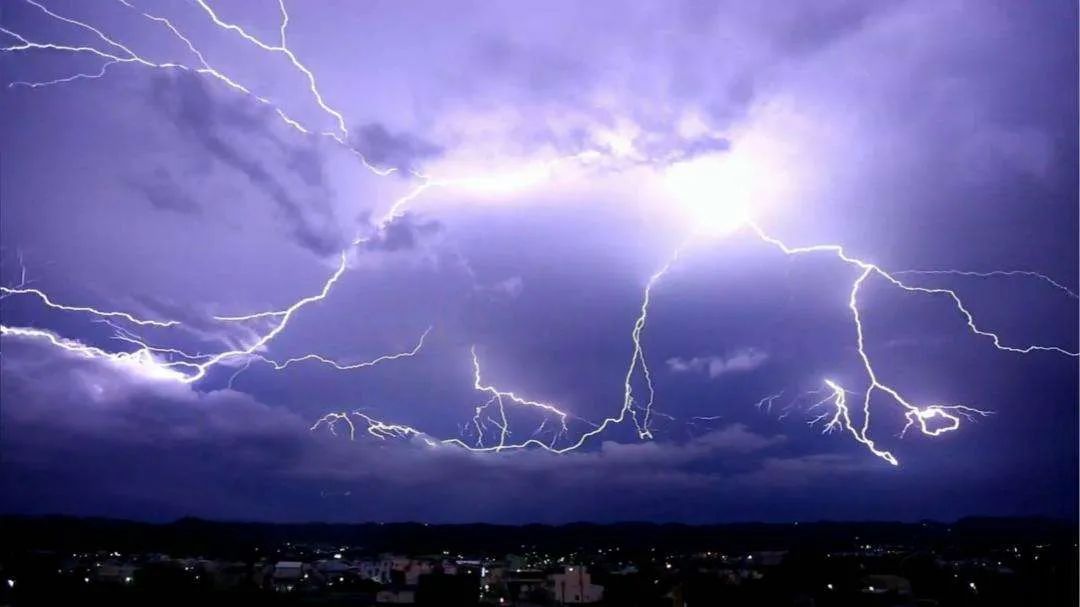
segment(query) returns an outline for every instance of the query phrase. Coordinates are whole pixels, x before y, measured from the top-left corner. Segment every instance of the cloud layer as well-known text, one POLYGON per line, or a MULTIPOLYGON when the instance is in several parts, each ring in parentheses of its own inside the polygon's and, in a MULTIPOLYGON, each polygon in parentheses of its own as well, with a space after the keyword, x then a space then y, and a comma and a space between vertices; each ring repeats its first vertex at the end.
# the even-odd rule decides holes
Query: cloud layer
MULTIPOLYGON (((177 333, 146 329, 144 339, 205 351, 252 337, 211 317, 278 309, 319 292, 346 247, 349 266, 329 296, 297 314, 263 354, 282 359, 314 352, 351 361, 409 349, 426 326, 435 327, 416 358, 349 372, 306 362, 281 371, 254 364, 225 389, 237 367, 218 368, 196 388, 162 383, 5 336, 1 364, 0 510, 164 517, 540 521, 951 517, 971 513, 1072 513, 1076 505, 1077 375, 1073 359, 1002 354, 968 333, 949 301, 898 293, 871 279, 862 292, 866 343, 886 377, 921 402, 968 403, 996 413, 945 437, 896 436, 905 421, 895 407, 874 400, 875 440, 904 454, 900 470, 876 460, 849 436, 809 429, 825 376, 856 389, 867 382, 848 306, 853 271, 826 255, 789 259, 744 231, 693 242, 653 289, 648 324, 635 336, 644 285, 697 226, 664 175, 670 164, 706 160, 744 167, 762 196, 750 196, 755 220, 792 244, 835 243, 886 268, 1036 269, 1067 282, 1078 273, 1076 2, 774 2, 546 2, 542 11, 521 4, 434 1, 358 9, 290 2, 289 44, 317 78, 321 101, 283 53, 266 52, 211 24, 195 3, 156 7, 191 36, 208 59, 304 124, 306 136, 263 104, 213 79, 130 64, 111 66, 106 77, 41 88, 4 87, 0 283, 15 284, 23 272, 59 300, 182 320, 177 333), (528 451, 485 456, 422 444, 307 430, 322 414, 356 409, 445 437, 458 436, 484 398, 474 390, 470 349, 481 353, 485 381, 572 412, 571 436, 620 411, 635 337, 640 337, 655 392, 654 441, 643 441, 626 422, 566 457, 528 451), (460 185, 427 188, 380 234, 371 225, 424 181, 422 176, 460 185), (342 132, 320 102, 341 111, 354 151, 321 134, 342 132), (379 178, 361 164, 355 151, 396 175, 379 178), (771 415, 751 404, 784 390, 771 415)), ((1075 302, 1035 282, 938 278, 960 290, 976 316, 1011 339, 1076 346, 1075 302)), ((57 7, 93 21, 147 56, 192 61, 188 48, 120 3, 57 7)), ((14 297, 3 300, 3 323, 47 328, 102 347, 124 347, 101 322, 14 297)), ((86 33, 17 0, 3 7, 3 26, 35 40, 74 40, 86 33)), ((93 57, 6 52, 4 83, 69 75, 93 57)), ((277 33, 276 14, 236 4, 220 11, 253 32, 277 33)), ((517 407, 509 428, 515 441, 536 432, 536 412, 517 407)), ((632 383, 638 414, 649 389, 639 374, 632 383)), ((700 202, 708 213, 713 183, 706 174, 700 202)))

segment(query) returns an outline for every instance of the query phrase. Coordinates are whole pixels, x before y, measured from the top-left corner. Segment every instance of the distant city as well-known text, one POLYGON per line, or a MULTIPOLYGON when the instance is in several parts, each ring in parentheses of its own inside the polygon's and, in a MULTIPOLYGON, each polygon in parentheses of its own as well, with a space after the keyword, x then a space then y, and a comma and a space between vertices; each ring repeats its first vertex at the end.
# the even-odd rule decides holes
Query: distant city
POLYGON ((181 604, 534 606, 605 605, 695 607, 700 605, 883 606, 979 605, 1077 605, 1077 527, 1072 523, 1041 519, 966 519, 952 523, 809 523, 700 526, 641 524, 540 526, 377 524, 360 525, 219 523, 187 519, 164 525, 102 519, 0 517, 2 605, 63 605, 79 603, 120 605, 181 604))

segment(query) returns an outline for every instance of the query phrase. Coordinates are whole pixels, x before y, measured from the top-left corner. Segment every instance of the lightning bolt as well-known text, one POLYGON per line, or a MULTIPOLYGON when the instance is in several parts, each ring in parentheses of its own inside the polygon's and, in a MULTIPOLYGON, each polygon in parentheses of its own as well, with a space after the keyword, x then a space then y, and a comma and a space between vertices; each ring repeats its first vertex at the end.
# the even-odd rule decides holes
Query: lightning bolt
POLYGON ((315 77, 311 70, 307 68, 285 44, 285 32, 288 22, 288 13, 285 6, 284 0, 279 0, 279 6, 282 16, 280 28, 281 38, 281 45, 270 45, 250 34, 237 25, 223 21, 209 5, 205 0, 196 0, 197 4, 206 12, 216 26, 236 33, 245 40, 265 51, 282 54, 287 57, 292 65, 306 77, 310 91, 318 106, 326 113, 333 117, 341 134, 347 137, 349 133, 344 117, 339 111, 328 105, 317 86, 315 77))
POLYGON ((949 289, 917 287, 905 284, 878 266, 848 255, 841 245, 832 244, 792 247, 767 234, 756 224, 748 222, 749 228, 764 242, 774 246, 788 256, 815 253, 831 253, 842 261, 859 269, 860 273, 852 284, 848 302, 855 326, 857 350, 870 383, 863 393, 862 424, 858 427, 852 424, 845 391, 833 381, 825 379, 825 383, 834 393, 835 414, 826 427, 827 431, 839 426, 846 429, 875 455, 896 466, 899 462, 890 452, 878 449, 868 435, 870 427, 870 403, 874 392, 882 392, 904 409, 907 422, 901 434, 905 434, 910 427, 917 426, 924 435, 935 436, 959 429, 961 418, 971 419, 975 416, 987 416, 989 412, 960 405, 940 405, 918 406, 909 402, 894 388, 880 381, 866 348, 864 330, 858 299, 860 288, 870 276, 877 275, 904 291, 948 297, 963 317, 970 332, 978 336, 988 338, 997 350, 1023 354, 1038 352, 1053 352, 1073 357, 1080 355, 1057 346, 1030 345, 1026 346, 1004 345, 999 335, 981 328, 955 291, 949 289), (949 421, 945 426, 930 428, 929 421, 939 418, 949 421))
POLYGON ((93 307, 65 305, 54 302, 46 293, 38 289, 30 288, 12 288, 0 286, 0 299, 13 295, 30 295, 35 297, 48 307, 53 309, 71 312, 85 312, 103 318, 121 318, 131 323, 142 326, 169 327, 180 325, 179 321, 171 320, 165 321, 141 319, 126 312, 101 310, 93 307))
POLYGON ((353 370, 375 366, 381 363, 416 356, 422 348, 425 340, 433 328, 429 327, 421 335, 414 347, 408 350, 392 354, 385 354, 369 360, 352 363, 345 363, 316 354, 306 354, 300 357, 290 358, 280 362, 261 355, 256 355, 254 358, 270 365, 276 370, 283 370, 293 364, 308 361, 315 361, 339 370, 353 370))
POLYGON ((164 365, 147 349, 140 349, 134 352, 111 352, 73 340, 63 338, 49 331, 25 327, 12 327, 0 324, 0 336, 9 336, 43 341, 57 348, 91 359, 102 358, 107 359, 118 365, 155 378, 182 381, 185 376, 181 373, 169 369, 168 365, 164 365))
POLYGON ((230 358, 246 356, 253 354, 265 346, 285 329, 292 318, 298 311, 311 304, 324 300, 346 270, 348 258, 344 251, 340 256, 340 262, 337 268, 323 286, 319 293, 300 299, 276 315, 280 319, 271 329, 246 347, 225 351, 214 355, 205 361, 194 365, 195 371, 183 379, 187 383, 191 383, 202 379, 209 368, 230 358))
POLYGON ((826 426, 825 431, 828 432, 838 426, 848 429, 856 441, 863 444, 876 456, 895 466, 900 464, 891 452, 878 449, 873 440, 868 437, 865 432, 856 429, 851 420, 849 410, 846 404, 846 391, 836 383, 826 379, 825 383, 834 393, 834 402, 836 411, 832 419, 826 426))
POLYGON ((710 416, 694 416, 690 419, 701 421, 718 421, 723 419, 723 416, 719 415, 714 415, 710 416))
POLYGON ((184 33, 169 19, 143 11, 127 0, 117 0, 121 5, 138 12, 146 19, 162 25, 193 54, 199 63, 193 65, 177 61, 156 62, 143 56, 89 23, 58 14, 35 0, 23 0, 52 19, 77 27, 91 33, 108 47, 106 51, 95 47, 35 42, 16 32, 0 26, 0 32, 14 38, 18 43, 0 48, 1 52, 53 51, 79 55, 92 55, 105 60, 97 73, 79 73, 71 76, 37 82, 19 81, 10 83, 9 87, 21 86, 35 88, 71 83, 78 80, 93 80, 105 77, 109 68, 121 64, 138 65, 149 69, 181 71, 210 78, 272 110, 285 125, 305 135, 317 134, 333 140, 355 155, 367 169, 379 176, 386 176, 397 172, 397 167, 379 167, 369 162, 361 152, 348 143, 350 134, 342 114, 327 103, 317 86, 314 74, 285 44, 285 33, 289 17, 283 0, 279 4, 282 20, 280 25, 281 45, 272 45, 264 42, 236 25, 223 21, 206 1, 198 0, 197 4, 216 27, 235 33, 262 50, 285 55, 293 67, 305 77, 317 106, 334 121, 337 127, 337 131, 319 131, 303 124, 291 116, 272 100, 255 92, 235 78, 212 66, 190 37, 184 33))
MULTIPOLYGON (((535 447, 555 454, 564 454, 579 449, 592 438, 603 433, 610 426, 623 423, 628 417, 632 419, 640 437, 644 439, 652 439, 652 432, 648 425, 655 396, 655 391, 642 344, 642 333, 647 323, 653 289, 683 253, 686 243, 677 248, 666 263, 649 277, 644 289, 639 314, 634 323, 631 333, 632 351, 623 389, 623 404, 617 415, 606 418, 579 436, 578 440, 557 448, 554 440, 550 444, 539 440, 533 436, 519 443, 508 443, 509 425, 504 399, 523 405, 539 408, 557 416, 565 429, 568 414, 549 404, 524 399, 511 392, 503 391, 482 382, 479 361, 473 347, 474 389, 490 394, 491 398, 483 405, 477 407, 472 422, 480 438, 476 445, 470 445, 457 438, 445 439, 428 443, 454 446, 476 453, 497 452, 535 447), (499 442, 494 445, 485 445, 482 440, 484 423, 481 416, 489 406, 498 406, 500 420, 490 420, 499 430, 499 442), (647 397, 643 406, 636 406, 633 387, 634 379, 639 376, 645 381, 647 397)), ((311 428, 314 430, 327 423, 338 421, 348 413, 334 413, 321 419, 311 428)), ((408 428, 408 436, 430 436, 412 427, 391 424, 392 427, 408 428)), ((378 427, 384 423, 364 415, 365 421, 378 427)))
MULTIPOLYGON (((141 10, 128 0, 117 0, 123 6, 137 11, 146 19, 163 26, 188 49, 198 62, 196 66, 178 62, 154 62, 91 24, 59 14, 35 0, 23 0, 50 18, 89 32, 107 48, 35 42, 2 26, 0 31, 14 38, 19 43, 0 48, 4 52, 47 50, 77 54, 89 54, 107 60, 98 74, 82 74, 49 81, 11 83, 34 88, 104 76, 110 65, 133 64, 155 69, 174 69, 209 77, 263 105, 271 107, 284 123, 303 134, 313 134, 316 130, 299 123, 272 101, 213 66, 188 36, 169 19, 141 10)), ((280 370, 299 361, 316 361, 342 369, 354 369, 414 355, 423 344, 423 337, 413 351, 379 357, 373 361, 353 365, 340 363, 314 352, 280 362, 259 353, 287 327, 292 317, 303 308, 325 299, 348 267, 348 251, 341 251, 339 265, 328 277, 317 294, 299 299, 283 309, 244 314, 214 316, 215 320, 225 322, 273 321, 268 330, 247 345, 206 356, 193 356, 179 350, 152 346, 129 333, 122 340, 138 347, 137 352, 150 364, 156 363, 169 370, 184 369, 171 375, 186 383, 198 382, 216 365, 254 356, 280 370), (185 360, 162 360, 154 354, 177 354, 185 360)), ((205 0, 197 0, 198 5, 214 26, 235 34, 261 50, 282 55, 306 79, 309 91, 319 108, 336 122, 338 132, 321 132, 356 154, 367 168, 377 175, 384 176, 397 172, 395 167, 383 168, 372 165, 360 152, 347 144, 350 134, 343 114, 328 103, 318 87, 315 75, 285 43, 289 16, 284 1, 279 1, 281 43, 269 44, 235 24, 223 20, 205 0)), ((420 183, 394 202, 384 216, 375 223, 373 230, 378 233, 403 214, 406 206, 429 189, 460 186, 481 187, 530 184, 547 177, 556 165, 570 158, 560 158, 524 172, 449 178, 439 178, 416 173, 420 183)), ((89 307, 57 304, 42 290, 4 287, 3 295, 34 295, 49 307, 62 310, 89 313, 104 318, 120 318, 142 326, 171 327, 181 324, 177 321, 144 320, 125 312, 112 312, 89 307)), ((43 339, 57 345, 45 337, 49 332, 19 331, 7 334, 43 339)), ((115 354, 93 346, 80 351, 116 360, 115 354)), ((351 245, 358 247, 369 241, 369 237, 357 236, 351 245)), ((69 346, 77 341, 64 340, 69 346)))
MULTIPOLYGON (((763 242, 790 256, 827 252, 860 272, 851 285, 848 302, 855 329, 856 349, 870 383, 862 393, 862 424, 853 422, 847 398, 849 392, 832 380, 823 380, 829 395, 810 406, 810 411, 831 401, 834 411, 824 413, 807 423, 812 426, 827 419, 824 432, 843 429, 874 455, 894 466, 900 465, 893 452, 878 447, 871 435, 871 400, 875 392, 883 393, 903 409, 906 423, 900 434, 901 438, 913 427, 926 436, 938 436, 958 429, 963 421, 988 416, 991 412, 963 405, 915 405, 893 387, 881 381, 867 349, 861 311, 858 298, 861 287, 872 276, 879 276, 902 291, 947 297, 965 320, 967 328, 972 334, 989 339, 997 350, 1021 354, 1048 352, 1074 357, 1079 355, 1057 346, 1030 345, 1024 346, 1005 345, 996 333, 980 328, 960 297, 950 289, 917 287, 906 284, 879 266, 848 255, 842 245, 828 244, 793 247, 769 235, 753 222, 747 222, 745 226, 763 242)), ((684 245, 676 249, 669 260, 649 278, 644 289, 641 307, 631 332, 631 358, 624 381, 624 404, 616 416, 606 418, 591 431, 583 433, 576 442, 557 448, 539 441, 532 437, 520 443, 507 443, 508 423, 501 397, 509 394, 481 384, 478 361, 473 350, 476 389, 491 392, 492 398, 476 409, 473 422, 480 437, 476 445, 471 446, 458 439, 441 440, 440 444, 457 446, 474 452, 489 452, 536 447, 558 454, 576 450, 593 437, 630 416, 642 440, 653 438, 648 421, 656 397, 642 341, 654 288, 683 253, 684 245), (498 405, 502 421, 490 420, 500 431, 499 443, 493 446, 483 446, 483 413, 488 407, 498 405), (639 376, 646 386, 646 396, 639 406, 635 398, 633 384, 639 376)), ((755 405, 767 412, 782 395, 782 391, 762 398, 755 405)), ((700 416, 691 419, 712 420, 720 416, 700 416)), ((412 432, 427 435, 411 427, 412 432)))
MULTIPOLYGON (((222 317, 217 320, 249 320, 271 318, 277 320, 270 329, 246 346, 211 354, 190 354, 180 349, 152 346, 130 331, 121 329, 114 338, 135 345, 138 349, 133 353, 124 352, 116 353, 68 339, 63 339, 47 331, 1 325, 5 335, 42 340, 54 346, 90 357, 96 357, 123 363, 138 359, 140 368, 159 366, 162 372, 153 375, 191 384, 203 379, 210 368, 232 359, 254 356, 280 370, 298 362, 313 360, 341 369, 350 370, 374 366, 380 363, 414 356, 420 351, 431 328, 424 331, 415 347, 408 351, 380 356, 372 360, 349 364, 341 363, 317 354, 308 354, 279 363, 258 353, 283 331, 295 314, 305 307, 325 299, 347 268, 348 256, 343 252, 336 270, 331 274, 318 293, 300 299, 283 310, 240 317, 222 317), (177 355, 184 360, 166 360, 160 355, 177 355), (185 372, 176 369, 183 368, 185 372)), ((44 292, 34 289, 0 287, 5 295, 33 294, 50 307, 66 311, 85 312, 103 319, 118 317, 138 325, 164 327, 179 325, 177 321, 156 321, 139 319, 125 312, 102 311, 96 308, 63 305, 53 302, 44 292)), ((237 372, 230 379, 230 384, 237 378, 237 372)))
POLYGON ((780 392, 764 397, 754 404, 756 408, 767 413, 771 413, 774 402, 783 396, 784 392, 782 389, 780 392))
POLYGON ((524 398, 511 391, 501 390, 494 386, 483 383, 481 376, 481 367, 474 345, 470 350, 474 373, 474 389, 490 395, 489 401, 475 408, 475 414, 472 420, 472 426, 476 428, 478 436, 477 446, 483 448, 483 430, 484 424, 481 416, 489 406, 497 406, 500 419, 494 423, 500 430, 498 446, 494 447, 496 451, 507 448, 507 439, 509 435, 509 423, 506 411, 506 401, 521 406, 535 408, 545 412, 545 417, 538 428, 533 434, 530 440, 541 433, 547 422, 547 418, 552 415, 558 419, 560 427, 548 447, 553 449, 556 443, 568 430, 567 421, 569 414, 550 404, 524 398))
MULTIPOLYGON (((576 450, 611 427, 631 420, 640 440, 653 439, 651 424, 656 393, 642 340, 654 289, 680 257, 686 244, 678 246, 667 260, 645 283, 640 308, 630 331, 631 351, 618 411, 565 445, 557 445, 567 434, 569 413, 547 403, 530 400, 483 382, 479 360, 473 347, 474 389, 489 396, 476 410, 470 426, 477 434, 475 444, 469 445, 460 439, 439 439, 411 426, 385 422, 359 411, 330 413, 316 421, 311 430, 327 427, 332 434, 340 423, 349 429, 349 438, 355 438, 357 423, 373 438, 419 438, 429 445, 449 445, 477 452, 497 452, 534 447, 558 454, 576 450), (543 411, 543 420, 529 438, 517 443, 511 441, 509 405, 543 411), (551 442, 539 440, 550 420, 559 422, 551 442), (488 423, 498 428, 498 441, 492 444, 484 437, 488 423), (635 393, 635 385, 644 385, 644 394, 635 393)), ((849 290, 848 307, 853 319, 856 349, 868 382, 861 396, 862 424, 853 423, 848 402, 849 392, 830 379, 823 380, 828 396, 811 406, 811 410, 831 403, 832 410, 808 422, 812 425, 826 420, 825 433, 842 428, 876 456, 893 465, 899 465, 895 456, 871 439, 871 398, 880 392, 902 409, 906 422, 901 437, 913 428, 930 437, 951 431, 990 412, 961 405, 916 405, 880 379, 866 346, 859 297, 861 287, 872 278, 882 279, 902 291, 945 298, 958 311, 970 333, 986 340, 1000 351, 1023 355, 1046 353, 1077 357, 1078 353, 1053 345, 1008 345, 997 333, 980 326, 955 290, 911 285, 897 278, 903 275, 948 275, 985 278, 1020 276, 1038 278, 1076 300, 1078 294, 1043 274, 1030 271, 907 270, 890 273, 876 265, 851 256, 838 243, 791 247, 748 220, 744 225, 762 241, 787 255, 830 254, 859 271, 849 290)), ((130 330, 110 322, 123 321, 139 327, 176 328, 180 321, 143 319, 129 313, 57 303, 42 290, 25 287, 25 268, 22 283, 14 287, 0 287, 0 298, 17 295, 33 297, 51 309, 89 315, 115 328, 114 339, 135 347, 134 351, 113 352, 35 328, 0 325, 1 335, 37 340, 84 357, 106 359, 160 378, 187 383, 199 382, 213 366, 243 360, 243 366, 230 377, 229 385, 256 360, 280 370, 307 360, 342 370, 355 370, 419 354, 431 329, 426 330, 412 349, 357 363, 343 363, 313 352, 279 361, 263 353, 298 312, 326 299, 348 267, 349 253, 346 249, 318 292, 297 300, 282 309, 214 317, 218 322, 267 327, 246 345, 211 354, 197 353, 150 344, 130 330)), ((93 34, 96 45, 70 45, 38 41, 0 26, 0 32, 16 41, 0 49, 9 53, 48 51, 95 57, 103 61, 97 72, 82 72, 52 80, 11 82, 8 87, 38 88, 103 78, 117 66, 130 65, 151 69, 184 72, 206 77, 272 110, 286 126, 302 134, 330 138, 355 155, 369 171, 380 177, 398 172, 397 167, 377 167, 351 144, 347 119, 320 91, 315 74, 288 45, 287 33, 290 17, 284 0, 277 1, 280 14, 277 42, 269 42, 222 18, 206 0, 194 0, 210 24, 273 56, 282 57, 304 80, 312 101, 334 125, 333 130, 323 130, 298 122, 273 100, 214 66, 188 35, 167 18, 142 10, 128 0, 117 2, 168 31, 195 58, 195 63, 151 60, 91 24, 59 14, 35 0, 23 0, 49 18, 93 34)), ((542 183, 566 162, 587 163, 601 155, 594 150, 510 171, 476 176, 434 177, 418 171, 410 173, 418 183, 391 205, 385 215, 371 227, 376 234, 382 231, 423 194, 431 189, 459 187, 493 191, 542 183)), ((768 411, 782 392, 758 401, 758 407, 768 411)), ((371 237, 358 235, 351 245, 356 248, 368 242, 371 237)))
POLYGON ((942 270, 906 270, 893 272, 894 275, 925 275, 929 276, 940 275, 984 278, 1005 277, 1022 277, 1035 278, 1062 292, 1072 299, 1078 299, 1078 294, 1064 285, 1048 276, 1039 272, 1022 270, 999 270, 983 272, 944 269, 942 270))
POLYGON ((350 412, 333 412, 327 414, 315 422, 309 430, 314 431, 325 425, 332 434, 336 435, 335 425, 340 422, 345 424, 349 431, 350 440, 355 440, 356 424, 350 417, 351 415, 366 423, 365 431, 372 436, 381 440, 389 438, 407 438, 418 437, 431 447, 439 444, 422 432, 409 426, 397 424, 389 424, 371 417, 358 410, 350 412))
POLYGON ((856 315, 856 320, 861 332, 861 326, 857 317, 857 305, 853 303, 857 297, 859 286, 872 274, 879 276, 904 291, 945 296, 952 300, 954 306, 964 318, 968 328, 973 334, 990 339, 996 349, 1021 354, 1029 354, 1036 351, 1053 352, 1072 357, 1080 357, 1080 353, 1070 351, 1058 346, 1039 345, 1013 346, 1003 344, 1001 337, 995 333, 981 328, 977 325, 974 317, 956 292, 950 289, 921 287, 908 285, 877 265, 849 256, 841 245, 833 244, 826 244, 797 247, 791 247, 779 240, 767 234, 753 222, 747 222, 747 226, 763 241, 774 246, 789 256, 813 253, 831 253, 843 262, 863 270, 860 276, 853 285, 850 306, 856 315))

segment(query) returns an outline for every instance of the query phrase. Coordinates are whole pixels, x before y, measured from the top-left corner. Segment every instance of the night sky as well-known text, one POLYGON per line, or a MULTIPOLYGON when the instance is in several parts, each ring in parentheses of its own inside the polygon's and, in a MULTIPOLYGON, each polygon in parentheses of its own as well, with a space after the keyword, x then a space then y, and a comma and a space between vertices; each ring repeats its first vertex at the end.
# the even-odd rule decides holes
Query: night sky
POLYGON ((257 0, 7 1, 0 5, 0 214, 2 309, 0 511, 166 519, 184 516, 255 520, 489 522, 951 519, 971 514, 1073 516, 1077 506, 1078 47, 1076 2, 668 2, 287 1, 257 0), (869 385, 849 298, 866 267, 880 269, 909 287, 952 290, 986 336, 975 333, 949 293, 903 290, 872 269, 857 290, 864 348, 879 381, 928 414, 926 433, 905 426, 905 408, 878 388, 865 429, 862 398, 869 385), (532 402, 498 401, 474 386, 473 351, 483 384, 532 402), (899 274, 941 269, 1040 272, 1036 275, 899 274), (784 254, 785 246, 843 245, 848 264, 833 250, 784 254), (827 379, 846 390, 847 423, 827 379), (954 431, 935 411, 966 412, 954 431), (242 320, 214 319, 290 309, 296 312, 242 320), (650 409, 643 361, 656 391, 650 409), (893 466, 859 439, 899 460, 893 466), (400 355, 351 370, 342 366, 400 355))

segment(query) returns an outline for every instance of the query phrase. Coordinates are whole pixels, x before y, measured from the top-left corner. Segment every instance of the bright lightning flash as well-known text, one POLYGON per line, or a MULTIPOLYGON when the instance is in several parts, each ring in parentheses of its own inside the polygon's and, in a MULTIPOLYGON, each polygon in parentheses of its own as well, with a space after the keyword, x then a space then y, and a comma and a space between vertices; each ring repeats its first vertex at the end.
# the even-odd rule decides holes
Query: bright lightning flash
MULTIPOLYGON (((1040 273, 1020 270, 980 272, 935 270, 889 272, 876 265, 848 255, 840 244, 824 244, 793 247, 768 234, 757 224, 762 210, 787 197, 785 171, 764 161, 771 155, 755 153, 753 138, 748 146, 724 153, 682 160, 667 167, 661 177, 667 193, 688 225, 688 243, 703 237, 721 237, 743 229, 751 232, 763 243, 790 257, 825 253, 856 270, 847 301, 854 327, 854 341, 867 381, 862 393, 851 393, 832 380, 824 380, 826 396, 809 408, 833 407, 809 422, 810 426, 827 420, 824 431, 842 429, 884 461, 897 466, 898 459, 871 439, 871 398, 879 393, 902 409, 906 422, 901 437, 913 428, 930 437, 959 429, 961 422, 985 416, 988 412, 961 405, 915 405, 882 379, 866 343, 859 293, 866 281, 877 278, 902 291, 941 298, 959 313, 969 333, 986 340, 998 350, 1021 355, 1044 353, 1078 357, 1077 353, 1055 345, 1009 345, 996 333, 981 326, 954 290, 919 286, 900 281, 898 275, 948 275, 983 278, 1024 276, 1038 278, 1076 299, 1076 292, 1040 273), (860 396, 861 424, 852 419, 848 396, 860 396)), ((312 431, 325 426, 333 434, 341 423, 354 439, 358 422, 374 438, 418 438, 429 446, 448 445, 476 452, 496 452, 533 447, 560 454, 576 450, 608 428, 631 418, 640 439, 652 439, 651 421, 656 394, 642 341, 654 290, 686 249, 683 244, 645 281, 640 309, 630 331, 631 353, 623 385, 622 406, 612 415, 570 441, 568 419, 584 421, 553 405, 525 398, 482 381, 480 360, 473 348, 474 389, 487 395, 462 433, 473 432, 472 445, 459 438, 440 439, 411 426, 383 422, 361 411, 329 413, 311 426, 312 431), (543 420, 527 439, 511 442, 512 410, 538 410, 543 420), (634 384, 644 384, 644 395, 635 394, 634 384), (551 438, 541 440, 552 421, 551 438)), ((62 337, 41 328, 0 326, 2 336, 36 340, 84 357, 105 359, 162 380, 194 383, 203 379, 210 368, 220 364, 242 364, 230 379, 229 384, 254 361, 263 361, 279 371, 299 362, 315 362, 350 371, 418 355, 431 329, 424 332, 412 349, 347 364, 312 352, 280 361, 264 353, 295 315, 327 298, 349 266, 351 251, 345 250, 319 291, 278 310, 213 317, 226 326, 261 327, 261 331, 245 345, 214 353, 190 353, 178 348, 151 345, 122 323, 154 331, 182 327, 178 320, 142 319, 130 313, 56 302, 44 291, 26 287, 25 268, 19 285, 0 287, 0 297, 31 296, 50 309, 88 315, 115 328, 114 340, 135 347, 135 351, 111 351, 62 337)), ((278 0, 281 18, 277 40, 267 41, 222 18, 206 0, 195 0, 195 7, 208 24, 235 36, 268 55, 283 57, 306 83, 306 95, 333 126, 329 131, 305 124, 290 116, 276 101, 256 91, 256 87, 218 69, 188 35, 168 19, 145 11, 129 0, 116 0, 181 43, 191 56, 187 60, 153 61, 93 24, 58 14, 36 0, 23 0, 52 20, 90 33, 97 41, 91 46, 38 41, 0 26, 0 33, 14 39, 0 53, 55 52, 101 59, 99 70, 33 82, 11 82, 9 86, 35 89, 103 78, 117 66, 137 66, 154 70, 179 71, 205 77, 272 110, 283 123, 298 133, 329 138, 359 158, 366 169, 379 177, 394 174, 398 168, 374 166, 351 144, 347 118, 320 92, 315 74, 287 44, 289 16, 284 0, 278 0)), ((571 156, 474 175, 454 169, 448 177, 414 173, 417 185, 394 202, 372 229, 377 234, 402 214, 408 205, 432 188, 453 188, 481 197, 500 197, 545 183, 567 163, 586 164, 612 152, 588 151, 571 156)), ((757 407, 769 411, 782 392, 761 399, 757 407)), ((372 235, 357 235, 353 247, 367 243, 372 235)), ((619 150, 630 152, 634 142, 626 140, 619 150)))
POLYGON ((751 211, 755 200, 760 200, 755 185, 761 182, 753 165, 732 154, 731 156, 708 156, 674 164, 665 171, 664 180, 672 198, 698 232, 716 236, 726 235, 738 229, 751 219, 751 211))

